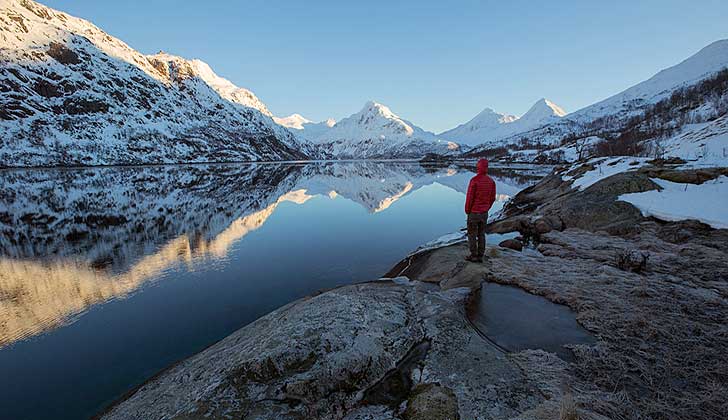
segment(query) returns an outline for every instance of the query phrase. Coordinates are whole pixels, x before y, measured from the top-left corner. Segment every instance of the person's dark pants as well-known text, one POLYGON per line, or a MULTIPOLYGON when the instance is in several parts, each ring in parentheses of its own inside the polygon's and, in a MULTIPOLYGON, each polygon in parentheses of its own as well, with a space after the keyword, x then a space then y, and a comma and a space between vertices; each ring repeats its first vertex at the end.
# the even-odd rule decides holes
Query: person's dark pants
POLYGON ((482 258, 485 252, 486 239, 485 234, 485 229, 487 221, 488 213, 471 213, 467 215, 467 232, 468 240, 471 256, 482 258))

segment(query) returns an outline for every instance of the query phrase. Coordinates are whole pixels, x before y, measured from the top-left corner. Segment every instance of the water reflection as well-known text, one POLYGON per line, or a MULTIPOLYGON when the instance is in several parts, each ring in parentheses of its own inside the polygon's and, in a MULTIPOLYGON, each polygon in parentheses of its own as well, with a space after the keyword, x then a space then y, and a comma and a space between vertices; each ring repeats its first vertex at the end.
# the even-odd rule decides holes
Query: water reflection
MULTIPOLYGON (((410 164, 352 162, 348 163, 179 166, 65 170, 1 171, 0 179, 3 188, 0 192, 0 347, 64 324, 95 304, 122 297, 159 278, 167 270, 184 264, 191 272, 200 261, 225 260, 231 247, 251 232, 259 229, 283 202, 303 204, 315 196, 346 199, 359 204, 372 214, 384 212, 403 197, 425 186, 437 183, 464 193, 471 168, 425 166, 410 164)), ((536 177, 516 172, 507 177, 495 169, 500 200, 505 200, 536 177)))

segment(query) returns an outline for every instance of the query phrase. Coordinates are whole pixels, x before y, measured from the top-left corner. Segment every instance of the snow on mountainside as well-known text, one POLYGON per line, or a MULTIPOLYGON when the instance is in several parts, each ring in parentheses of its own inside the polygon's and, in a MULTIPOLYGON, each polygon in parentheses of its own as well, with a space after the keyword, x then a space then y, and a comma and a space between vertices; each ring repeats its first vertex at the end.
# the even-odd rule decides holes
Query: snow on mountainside
POLYGON ((680 63, 659 72, 649 79, 625 90, 620 93, 570 114, 569 119, 582 122, 609 115, 616 115, 625 114, 632 115, 639 112, 645 105, 649 105, 667 97, 676 89, 694 84, 725 68, 728 64, 728 40, 720 40, 710 44, 680 63))
POLYGON ((487 156, 516 160, 520 159, 557 162, 592 156, 631 155, 658 157, 672 156, 707 163, 725 165, 728 160, 728 145, 725 141, 725 117, 728 112, 728 40, 720 40, 709 45, 677 65, 661 71, 651 78, 602 101, 532 129, 483 143, 467 152, 468 157, 487 156))
POLYGON ((523 133, 553 122, 567 114, 564 110, 549 100, 542 98, 535 103, 524 115, 519 118, 514 116, 497 113, 490 108, 487 108, 471 120, 466 123, 438 135, 446 139, 469 145, 479 145, 485 143, 492 144, 501 139, 523 133))
POLYGON ((458 151, 459 147, 456 143, 443 140, 434 134, 421 129, 410 122, 401 118, 384 105, 370 101, 358 112, 332 125, 325 123, 320 123, 312 127, 305 125, 301 135, 307 140, 316 145, 327 154, 339 158, 419 158, 428 153, 450 154, 458 151))
POLYGON ((148 55, 147 59, 154 64, 157 69, 170 77, 174 77, 173 72, 176 72, 178 80, 184 80, 185 78, 198 77, 219 94, 224 99, 252 108, 256 109, 266 116, 272 116, 272 114, 265 105, 254 93, 247 89, 236 86, 228 80, 217 75, 208 64, 198 59, 189 60, 160 51, 157 55, 148 55), (158 63, 163 63, 163 66, 167 66, 170 70, 161 69, 158 63))
POLYGON ((86 21, 49 8, 29 0, 0 0, 0 139, 0 166, 40 166, 298 159, 307 157, 303 151, 310 148, 300 144, 293 134, 273 122, 267 109, 251 92, 238 87, 216 75, 205 63, 162 54, 145 56, 86 21))

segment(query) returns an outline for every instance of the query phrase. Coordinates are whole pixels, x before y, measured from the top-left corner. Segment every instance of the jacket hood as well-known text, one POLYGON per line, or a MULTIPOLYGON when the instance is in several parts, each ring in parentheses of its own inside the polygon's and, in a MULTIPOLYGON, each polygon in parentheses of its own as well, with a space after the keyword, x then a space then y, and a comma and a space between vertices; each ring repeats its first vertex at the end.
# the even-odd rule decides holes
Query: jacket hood
POLYGON ((485 175, 488 171, 488 167, 489 163, 487 159, 480 159, 477 163, 477 173, 485 175))

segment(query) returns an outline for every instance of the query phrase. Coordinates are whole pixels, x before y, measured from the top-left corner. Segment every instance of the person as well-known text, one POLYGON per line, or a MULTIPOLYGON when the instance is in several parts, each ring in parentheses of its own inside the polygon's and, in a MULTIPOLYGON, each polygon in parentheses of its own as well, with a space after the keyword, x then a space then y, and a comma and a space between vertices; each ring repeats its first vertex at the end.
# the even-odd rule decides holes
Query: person
POLYGON ((477 163, 477 174, 470 180, 467 191, 465 206, 465 212, 467 216, 467 234, 470 253, 465 259, 472 262, 482 262, 485 251, 485 229, 489 211, 495 201, 496 189, 495 182, 488 175, 488 159, 480 159, 477 163))

